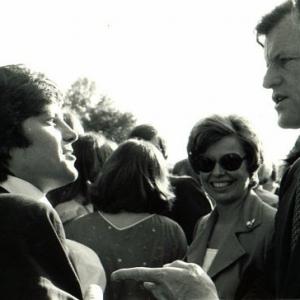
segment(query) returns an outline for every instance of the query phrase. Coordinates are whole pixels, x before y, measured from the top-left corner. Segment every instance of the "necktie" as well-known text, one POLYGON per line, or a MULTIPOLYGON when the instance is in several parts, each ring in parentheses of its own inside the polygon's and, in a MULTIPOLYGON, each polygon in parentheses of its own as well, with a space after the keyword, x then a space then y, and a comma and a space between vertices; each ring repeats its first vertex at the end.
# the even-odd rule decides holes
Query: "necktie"
POLYGON ((291 242, 291 249, 293 253, 293 251, 299 238, 300 234, 300 180, 298 180, 297 189, 296 187, 295 203, 294 208, 292 225, 291 242))

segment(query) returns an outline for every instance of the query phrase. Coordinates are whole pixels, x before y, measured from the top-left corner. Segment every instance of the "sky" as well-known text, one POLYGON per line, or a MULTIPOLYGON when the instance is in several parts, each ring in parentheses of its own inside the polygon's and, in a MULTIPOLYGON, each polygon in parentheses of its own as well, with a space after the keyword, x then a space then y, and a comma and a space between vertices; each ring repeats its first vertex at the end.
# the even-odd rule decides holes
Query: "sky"
POLYGON ((110 97, 118 109, 133 113, 137 119, 137 124, 148 123, 154 125, 166 140, 168 148, 169 162, 173 163, 186 157, 186 146, 190 130, 199 119, 215 113, 224 114, 238 114, 248 119, 256 130, 263 142, 267 158, 276 161, 285 156, 293 145, 299 132, 295 130, 282 130, 277 125, 277 117, 271 98, 271 92, 262 88, 265 65, 262 48, 256 44, 254 28, 260 17, 282 1, 275 0, 226 0, 205 1, 201 0, 71 0, 11 0, 2 2, 0 24, 1 32, 0 65, 22 63, 38 71, 43 72, 52 79, 65 91, 80 77, 86 77, 96 82, 99 93, 110 97))

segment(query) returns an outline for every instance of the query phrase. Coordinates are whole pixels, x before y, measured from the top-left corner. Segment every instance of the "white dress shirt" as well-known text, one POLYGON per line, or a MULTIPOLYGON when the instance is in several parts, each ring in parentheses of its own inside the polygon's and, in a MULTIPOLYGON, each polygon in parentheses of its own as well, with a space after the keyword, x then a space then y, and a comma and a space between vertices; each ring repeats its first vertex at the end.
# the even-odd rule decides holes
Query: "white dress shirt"
POLYGON ((2 187, 10 193, 19 194, 26 196, 37 201, 40 201, 45 203, 48 205, 52 206, 46 197, 46 194, 30 183, 24 180, 14 176, 10 175, 8 175, 8 177, 6 181, 0 183, 1 188, 2 187))

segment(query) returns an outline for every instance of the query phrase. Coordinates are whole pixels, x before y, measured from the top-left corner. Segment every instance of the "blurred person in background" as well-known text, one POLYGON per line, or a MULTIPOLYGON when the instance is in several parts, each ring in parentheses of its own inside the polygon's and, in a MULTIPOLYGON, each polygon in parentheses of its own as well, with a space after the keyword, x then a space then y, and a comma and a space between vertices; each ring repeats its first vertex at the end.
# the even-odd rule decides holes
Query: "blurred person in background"
POLYGON ((199 176, 202 186, 209 198, 213 198, 216 205, 212 212, 201 218, 197 224, 193 241, 188 252, 188 262, 197 263, 203 268, 215 283, 220 299, 241 299, 249 294, 252 289, 251 285, 253 281, 263 270, 265 263, 265 258, 271 244, 275 211, 273 208, 261 201, 252 189, 255 185, 255 175, 261 163, 261 147, 258 138, 247 122, 239 116, 230 115, 226 116, 215 115, 201 120, 192 129, 187 147, 190 163, 194 170, 199 176))
POLYGON ((278 206, 278 195, 275 194, 277 189, 277 173, 276 169, 275 164, 271 162, 264 159, 264 161, 258 170, 258 183, 257 185, 254 189, 255 193, 266 203, 275 208, 279 207, 278 206))
POLYGON ((200 184, 199 178, 192 168, 189 162, 188 158, 186 158, 175 163, 172 170, 172 174, 176 176, 189 176, 195 179, 200 184))
POLYGON ((94 182, 101 171, 105 162, 110 156, 114 150, 114 148, 106 139, 103 135, 93 132, 88 132, 79 136, 76 142, 73 143, 74 156, 76 157, 75 166, 78 172, 78 176, 75 181, 67 185, 52 191, 47 195, 51 202, 57 204, 55 208, 64 224, 82 215, 84 215, 94 211, 93 206, 88 196, 90 185, 94 182))
MULTIPOLYGON (((155 146, 148 142, 130 139, 124 142, 116 149, 104 165, 100 175, 93 187, 91 198, 97 211, 79 218, 67 224, 65 228, 67 237, 73 239, 91 247, 100 257, 109 279, 112 272, 121 268, 136 267, 160 267, 177 259, 183 259, 186 253, 187 245, 185 236, 179 225, 172 220, 164 216, 171 208, 173 196, 169 186, 167 164, 161 153, 155 146)), ((108 280, 104 299, 131 299, 153 299, 149 293, 134 281, 127 281, 113 284, 108 280)))

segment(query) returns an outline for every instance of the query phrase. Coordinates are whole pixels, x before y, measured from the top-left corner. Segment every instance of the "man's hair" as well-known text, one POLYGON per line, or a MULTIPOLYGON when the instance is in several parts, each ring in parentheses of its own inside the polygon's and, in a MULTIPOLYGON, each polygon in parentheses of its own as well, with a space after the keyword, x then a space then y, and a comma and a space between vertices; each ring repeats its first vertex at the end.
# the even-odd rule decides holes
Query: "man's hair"
MULTIPOLYGON (((292 1, 288 0, 277 6, 270 12, 262 17, 258 24, 257 24, 255 29, 256 31, 256 37, 257 41, 260 45, 264 47, 264 42, 261 41, 261 36, 265 36, 269 34, 273 29, 274 27, 278 25, 283 18, 287 15, 292 13, 295 7, 292 1)), ((299 3, 297 3, 296 6, 299 7, 299 3)))
POLYGON ((173 197, 170 187, 166 162, 160 152, 154 145, 149 142, 133 139, 129 139, 120 145, 112 154, 104 165, 102 172, 93 188, 91 199, 96 209, 110 213, 117 213, 124 211, 138 213, 142 212, 163 214, 170 209, 173 197))
POLYGON ((236 137, 240 143, 245 153, 246 157, 247 169, 251 177, 259 167, 263 160, 261 146, 260 142, 256 134, 245 119, 235 115, 224 116, 214 115, 213 116, 200 120, 193 128, 190 134, 187 147, 188 155, 190 163, 196 173, 199 174, 199 171, 197 167, 197 160, 199 156, 204 154, 208 148, 226 137, 236 137))
POLYGON ((10 149, 17 147, 28 147, 31 143, 24 135, 22 125, 23 121, 30 117, 36 116, 43 113, 45 106, 54 102, 58 102, 62 100, 62 96, 55 85, 41 73, 33 73, 28 69, 21 65, 9 65, 0 67, 0 142, 0 182, 6 180, 9 173, 8 163, 10 158, 10 149))
POLYGON ((128 138, 134 138, 147 141, 152 142, 155 137, 157 140, 157 144, 154 145, 160 150, 166 160, 168 156, 167 152, 165 140, 159 136, 157 129, 152 126, 152 125, 147 124, 143 124, 137 126, 133 128, 131 132, 129 133, 128 138))

